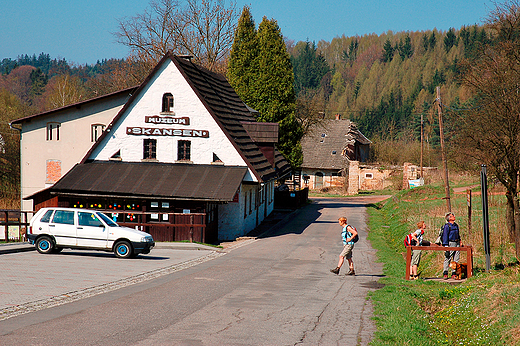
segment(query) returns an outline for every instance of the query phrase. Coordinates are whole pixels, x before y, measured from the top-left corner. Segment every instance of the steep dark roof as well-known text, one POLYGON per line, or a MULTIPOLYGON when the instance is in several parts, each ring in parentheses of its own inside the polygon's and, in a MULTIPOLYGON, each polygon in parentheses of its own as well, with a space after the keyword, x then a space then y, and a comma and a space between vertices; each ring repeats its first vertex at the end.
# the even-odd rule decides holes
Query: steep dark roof
POLYGON ((189 200, 227 202, 232 201, 247 171, 246 167, 215 165, 170 164, 160 163, 143 163, 95 161, 95 162, 75 165, 72 169, 47 191, 53 194, 64 195, 115 196, 126 196, 189 200))
POLYGON ((302 168, 330 169, 335 169, 339 170, 346 167, 349 159, 347 155, 356 142, 361 145, 367 145, 371 143, 357 128, 350 120, 334 120, 325 120, 312 127, 308 134, 303 137, 302 142, 303 159, 302 168))
POLYGON ((82 160, 84 164, 95 148, 110 131, 112 127, 123 115, 135 99, 145 88, 152 78, 166 61, 170 60, 174 63, 193 89, 206 108, 238 151, 259 181, 266 181, 276 178, 278 174, 250 137, 241 122, 254 122, 255 120, 248 108, 236 93, 224 76, 210 71, 192 63, 190 59, 179 57, 170 53, 166 54, 117 115, 107 129, 82 160))
POLYGON ((183 59, 174 56, 170 56, 181 72, 192 86, 203 102, 208 110, 223 129, 229 139, 237 148, 255 174, 260 180, 265 181, 272 179, 276 177, 276 172, 254 142, 251 139, 241 122, 251 122, 255 120, 248 108, 236 93, 224 76, 209 71, 192 63, 191 60, 183 59))

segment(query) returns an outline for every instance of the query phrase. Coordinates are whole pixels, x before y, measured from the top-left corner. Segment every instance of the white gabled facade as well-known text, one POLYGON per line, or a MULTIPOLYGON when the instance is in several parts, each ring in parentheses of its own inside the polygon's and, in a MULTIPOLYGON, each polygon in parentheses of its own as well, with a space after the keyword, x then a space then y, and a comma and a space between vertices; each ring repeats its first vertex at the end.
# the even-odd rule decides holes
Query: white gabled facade
MULTIPOLYGON (((108 160, 119 150, 122 161, 139 162, 143 160, 143 139, 152 138, 156 140, 156 158, 157 162, 172 163, 178 162, 178 140, 189 140, 191 144, 191 154, 190 161, 194 164, 211 164, 213 160, 213 154, 217 155, 223 164, 233 166, 248 166, 244 160, 215 121, 181 73, 172 61, 167 61, 149 83, 140 96, 136 98, 122 118, 110 131, 110 133, 88 158, 94 160, 108 160), (171 124, 146 122, 146 117, 156 116, 164 118, 187 118, 190 124, 171 124), (161 112, 163 94, 172 93, 174 100, 173 113, 161 112), (152 131, 148 134, 132 134, 144 132, 137 129, 156 129, 157 135, 152 131), (182 131, 181 135, 169 134, 174 130, 182 131), (132 132, 128 132, 129 128, 136 129, 132 132), (163 129, 168 130, 165 135, 163 129), (197 132, 194 136, 193 130, 197 132)), ((252 174, 248 174, 251 181, 257 181, 252 174)))

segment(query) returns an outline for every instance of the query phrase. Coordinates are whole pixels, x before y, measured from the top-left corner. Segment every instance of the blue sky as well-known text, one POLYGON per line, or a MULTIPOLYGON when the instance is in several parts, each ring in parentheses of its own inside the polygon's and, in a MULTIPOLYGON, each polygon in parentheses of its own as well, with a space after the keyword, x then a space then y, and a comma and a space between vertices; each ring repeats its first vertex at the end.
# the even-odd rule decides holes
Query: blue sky
MULTIPOLYGON (((458 29, 463 25, 481 24, 493 6, 491 0, 445 0, 429 1, 407 0, 313 0, 237 0, 237 6, 240 10, 246 4, 250 6, 257 25, 261 22, 263 16, 276 19, 284 36, 295 41, 331 41, 334 37, 370 34, 381 34, 388 31, 423 31, 435 29, 445 31, 452 27, 458 29)), ((3 2, 0 17, 0 59, 7 58, 13 59, 22 54, 50 54, 52 58, 65 58, 69 63, 84 64, 92 64, 99 60, 107 58, 122 58, 128 55, 127 47, 115 42, 115 37, 112 33, 117 31, 119 19, 143 13, 149 4, 149 0, 91 0, 87 1, 63 0, 19 0, 3 2)))

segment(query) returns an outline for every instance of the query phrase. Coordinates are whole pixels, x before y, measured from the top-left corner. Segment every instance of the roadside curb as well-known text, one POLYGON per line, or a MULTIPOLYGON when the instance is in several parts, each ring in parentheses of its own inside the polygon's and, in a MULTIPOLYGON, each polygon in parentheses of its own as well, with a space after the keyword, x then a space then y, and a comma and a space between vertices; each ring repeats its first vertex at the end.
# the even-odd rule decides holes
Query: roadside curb
POLYGON ((21 252, 34 251, 36 250, 34 246, 28 242, 12 242, 14 243, 10 243, 0 244, 0 255, 21 252))
MULTIPOLYGON (((166 249, 189 250, 198 250, 215 251, 219 252, 224 250, 222 248, 214 247, 206 245, 195 243, 187 243, 181 242, 177 243, 173 242, 172 243, 166 242, 157 242, 154 248, 159 249, 166 249)), ((36 250, 34 245, 27 242, 12 242, 10 243, 0 244, 0 255, 4 254, 8 254, 21 252, 34 251, 36 250)))

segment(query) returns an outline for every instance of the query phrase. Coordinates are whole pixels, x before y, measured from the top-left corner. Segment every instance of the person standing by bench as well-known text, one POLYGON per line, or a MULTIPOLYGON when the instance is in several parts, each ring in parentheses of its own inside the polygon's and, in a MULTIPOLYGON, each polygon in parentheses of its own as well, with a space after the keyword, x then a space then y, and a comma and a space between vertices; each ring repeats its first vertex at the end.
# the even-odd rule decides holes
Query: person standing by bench
MULTIPOLYGON (((442 238, 442 245, 445 247, 458 247, 462 246, 460 238, 459 227, 455 220, 455 215, 449 211, 445 216, 446 220, 446 224, 444 226, 442 238)), ((460 258, 460 251, 445 251, 445 256, 443 268, 443 273, 444 279, 448 279, 448 274, 449 266, 452 261, 458 262, 460 258)), ((454 271, 452 271, 452 278, 455 278, 456 276, 454 271)))

